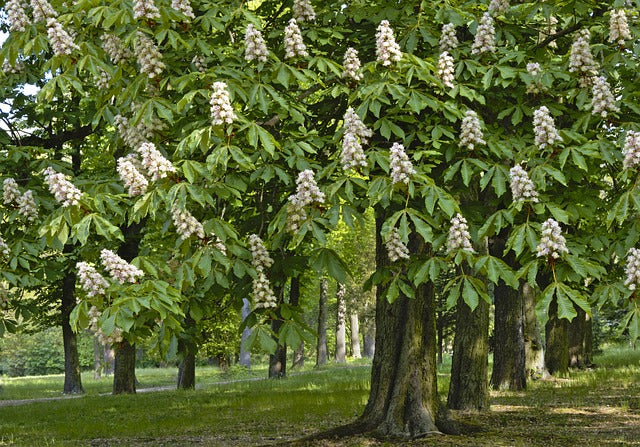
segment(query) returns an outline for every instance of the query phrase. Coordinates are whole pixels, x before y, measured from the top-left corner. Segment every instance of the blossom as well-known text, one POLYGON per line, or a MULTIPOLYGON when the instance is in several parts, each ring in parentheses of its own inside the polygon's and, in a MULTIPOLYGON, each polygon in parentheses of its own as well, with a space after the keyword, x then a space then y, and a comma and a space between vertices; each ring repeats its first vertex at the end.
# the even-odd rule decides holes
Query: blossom
POLYGON ((403 56, 399 46, 396 42, 392 28, 387 20, 382 20, 377 28, 376 37, 376 49, 377 61, 382 63, 383 66, 390 66, 394 62, 399 62, 403 56))
POLYGON ((121 39, 115 35, 109 34, 103 34, 101 38, 102 42, 102 46, 104 50, 112 61, 113 63, 118 64, 122 61, 126 60, 132 56, 131 50, 125 46, 121 39))
POLYGON ((555 127, 554 119, 551 116, 549 110, 546 106, 542 106, 534 111, 533 126, 534 124, 535 143, 538 148, 542 150, 549 146, 553 145, 557 141, 563 141, 555 127))
POLYGON ((104 294, 109 285, 108 281, 91 265, 85 262, 79 262, 75 265, 78 271, 78 278, 82 289, 87 292, 87 296, 91 297, 104 294))
POLYGON ((527 64, 526 68, 528 73, 533 77, 533 83, 527 86, 527 93, 539 93, 541 85, 540 82, 540 78, 542 71, 539 63, 535 62, 532 62, 527 64))
POLYGON ((202 73, 206 72, 207 68, 206 62, 204 56, 200 55, 195 55, 192 60, 192 64, 195 66, 196 70, 202 73))
POLYGON ((118 159, 117 166, 117 171, 124 184, 128 189, 128 194, 131 196, 143 195, 147 190, 148 186, 148 181, 144 175, 136 168, 130 157, 122 157, 118 159))
POLYGON ((459 43, 456 35, 456 31, 454 23, 448 23, 442 26, 442 33, 439 41, 439 45, 440 51, 444 52, 447 51, 447 52, 457 48, 459 43))
POLYGON ((306 212, 304 208, 314 203, 322 204, 325 200, 325 194, 320 191, 315 180, 313 171, 308 169, 299 173, 297 180, 296 179, 297 187, 296 194, 289 197, 288 212, 288 231, 296 231, 299 227, 299 223, 306 219, 306 212))
POLYGON ((623 167, 626 169, 632 168, 640 164, 640 132, 636 132, 632 130, 628 130, 626 134, 625 143, 622 152, 623 156, 624 154, 623 167))
POLYGON ((38 211, 33 194, 33 191, 27 190, 26 192, 17 198, 16 202, 18 206, 18 210, 20 214, 24 216, 28 221, 33 222, 38 216, 38 211))
POLYGON ((73 205, 77 205, 82 197, 82 192, 65 178, 64 174, 58 173, 50 167, 47 167, 44 172, 45 177, 45 181, 49 187, 49 191, 54 195, 55 199, 61 203, 63 207, 68 207, 73 205))
POLYGON ((496 15, 504 13, 508 10, 510 6, 508 0, 491 0, 491 1, 488 8, 489 13, 493 15, 496 15))
POLYGON ((612 10, 610 14, 609 33, 608 42, 617 42, 619 46, 624 46, 626 40, 631 40, 632 36, 630 32, 625 11, 622 9, 617 10, 612 10))
POLYGON ((533 183, 529 177, 528 173, 518 164, 510 169, 510 185, 514 202, 522 202, 529 201, 535 203, 539 202, 538 194, 533 183))
POLYGON ((484 13, 479 25, 478 26, 474 41, 472 47, 472 54, 475 55, 481 54, 487 52, 496 52, 495 41, 495 29, 493 23, 493 19, 489 13, 484 13))
POLYGON ((438 77, 446 87, 453 88, 454 86, 453 82, 455 78, 454 77, 454 60, 452 56, 446 50, 440 54, 438 62, 438 77))
POLYGON ((403 183, 408 184, 410 180, 410 176, 416 173, 414 168, 406 153, 403 145, 395 142, 390 149, 390 174, 393 186, 397 183, 403 183))
POLYGON ((250 234, 249 239, 250 249, 252 257, 252 266, 259 272, 261 272, 268 268, 272 266, 274 261, 270 256, 261 238, 256 234, 250 234))
POLYGON ((53 18, 58 16, 56 12, 51 5, 47 0, 31 0, 31 6, 33 14, 34 23, 42 22, 46 22, 48 18, 53 18))
POLYGON ((315 20, 316 15, 314 9, 309 0, 293 0, 293 14, 296 20, 300 22, 305 21, 311 21, 315 20))
POLYGON ((344 170, 346 170, 360 166, 365 167, 367 162, 361 145, 367 143, 367 138, 371 137, 372 131, 366 127, 360 118, 355 112, 353 108, 349 107, 344 116, 344 134, 342 146, 341 162, 344 170))
POLYGON ((245 33, 245 61, 251 61, 256 60, 265 63, 268 59, 268 50, 264 39, 261 32, 254 27, 253 24, 248 24, 245 33))
POLYGON ((176 172, 176 170, 169 160, 164 157, 160 151, 158 151, 153 143, 144 142, 135 150, 140 154, 142 166, 145 168, 152 180, 158 180, 164 178, 166 178, 169 172, 176 172))
POLYGON ((122 284, 126 282, 135 283, 138 277, 142 277, 145 273, 135 266, 127 262, 111 250, 106 249, 102 249, 100 256, 102 263, 113 279, 122 284))
POLYGON ((599 114, 603 117, 607 116, 608 111, 617 111, 615 100, 611 91, 611 87, 604 76, 597 76, 593 78, 592 89, 593 97, 592 104, 593 108, 592 112, 594 115, 599 114))
POLYGON ((13 64, 7 59, 6 58, 3 62, 2 67, 2 71, 6 74, 16 74, 21 73, 24 69, 24 65, 22 61, 18 59, 17 58, 13 64))
POLYGON ((300 30, 297 24, 296 19, 292 18, 285 29, 284 36, 285 58, 293 58, 297 56, 303 57, 307 57, 308 55, 300 30))
POLYGON ((360 72, 361 62, 358 56, 358 51, 350 46, 346 51, 344 56, 343 63, 343 69, 342 78, 350 78, 356 81, 361 80, 363 76, 360 72))
POLYGON ((0 236, 0 255, 3 259, 7 259, 11 255, 11 251, 10 247, 6 244, 5 240, 0 236))
POLYGON ((537 247, 537 257, 548 257, 550 256, 555 259, 559 258, 562 253, 568 253, 568 250, 566 246, 566 241, 562 234, 561 229, 557 221, 552 218, 550 218, 542 224, 542 235, 541 240, 537 247))
POLYGON ((160 13, 153 0, 133 0, 133 13, 134 19, 147 18, 145 19, 151 20, 160 19, 160 13))
POLYGON ((635 291, 640 283, 640 250, 635 248, 630 248, 627 254, 626 264, 625 268, 625 272, 627 276, 626 280, 624 281, 624 285, 630 289, 630 290, 635 291))
POLYGON ((386 242, 386 246, 389 258, 391 262, 395 262, 400 259, 409 259, 409 252, 407 247, 402 241, 399 233, 397 228, 393 228, 386 242))
POLYGON ((274 294, 269 280, 263 271, 259 271, 255 279, 253 279, 252 286, 252 295, 255 302, 255 308, 270 308, 277 307, 277 300, 274 294))
POLYGON ((19 191, 17 182, 12 178, 6 178, 3 182, 3 200, 4 204, 8 205, 13 203, 20 195, 20 191, 19 191))
POLYGON ((231 105, 227 85, 225 82, 215 82, 213 85, 213 90, 210 101, 210 108, 212 119, 212 125, 232 124, 236 117, 236 115, 231 105))
POLYGON ((152 136, 153 132, 152 128, 148 129, 142 119, 136 127, 130 127, 128 119, 121 115, 116 115, 114 118, 114 123, 117 127, 120 134, 125 144, 130 147, 135 148, 147 141, 147 138, 152 136))
POLYGON ((52 17, 47 19, 47 33, 54 53, 59 56, 70 55, 75 50, 79 50, 79 46, 74 43, 72 38, 62 26, 55 18, 52 17))
POLYGON ((103 68, 99 67, 98 69, 99 75, 95 77, 95 81, 96 87, 100 90, 104 90, 108 89, 111 77, 111 75, 106 71, 103 68))
POLYGON ((160 76, 166 65, 162 61, 162 55, 161 53, 155 44, 146 34, 141 31, 137 31, 136 35, 135 48, 137 59, 141 72, 145 73, 151 79, 160 76))
POLYGON ((584 86, 588 85, 591 79, 597 72, 598 66, 591 53, 589 45, 590 33, 588 30, 584 29, 579 34, 571 46, 569 62, 569 72, 577 72, 581 78, 581 85, 584 86))
POLYGON ((9 20, 10 26, 10 31, 15 31, 20 32, 25 31, 26 27, 29 23, 29 19, 26 13, 23 5, 20 0, 8 0, 5 6, 5 10, 9 20))
POLYGON ((203 225, 187 210, 174 205, 172 208, 172 214, 173 222, 176 227, 177 232, 181 239, 187 239, 193 234, 203 240, 205 236, 203 225))
MULTIPOLYGON (((539 31, 538 39, 538 43, 542 42, 551 36, 556 35, 556 25, 558 24, 558 20, 554 16, 550 16, 545 24, 545 28, 539 31)), ((553 41, 549 42, 548 47, 553 48, 557 48, 557 43, 554 39, 553 41)))
POLYGON ((179 11, 188 18, 195 19, 195 15, 192 8, 190 0, 172 0, 171 7, 179 11))
POLYGON ((479 118, 476 112, 471 110, 466 110, 461 126, 460 137, 460 146, 465 147, 470 150, 474 149, 475 145, 485 145, 486 143, 483 138, 483 134, 479 118))
POLYGON ((447 241, 447 254, 460 249, 470 252, 474 252, 471 242, 471 238, 466 220, 462 215, 458 213, 451 220, 451 226, 449 230, 447 241))

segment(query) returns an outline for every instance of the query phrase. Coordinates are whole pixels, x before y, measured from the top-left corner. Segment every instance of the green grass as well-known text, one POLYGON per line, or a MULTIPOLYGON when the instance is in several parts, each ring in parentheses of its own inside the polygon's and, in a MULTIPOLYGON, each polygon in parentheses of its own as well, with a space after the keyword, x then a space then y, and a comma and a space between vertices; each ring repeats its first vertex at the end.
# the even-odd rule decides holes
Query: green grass
MULTIPOLYGON (((79 399, 40 402, 22 406, 0 407, 0 446, 189 446, 196 445, 219 446, 250 446, 292 441, 306 435, 352 421, 362 411, 368 396, 370 370, 365 364, 347 368, 331 365, 318 371, 305 371, 279 381, 261 380, 212 385, 217 381, 229 378, 214 368, 198 368, 198 380, 206 386, 193 392, 168 391, 130 396, 97 396, 102 384, 96 384, 89 394, 79 399)), ((532 382, 526 392, 492 392, 492 411, 480 414, 454 413, 454 417, 482 427, 482 432, 463 436, 442 435, 402 444, 409 446, 538 446, 542 447, 640 445, 640 353, 621 348, 610 348, 594 360, 600 367, 586 371, 574 371, 566 378, 532 382)), ((61 384, 59 377, 49 378, 26 378, 5 383, 4 393, 25 397, 52 390, 58 394, 61 384)), ((175 370, 140 370, 138 374, 143 386, 174 384, 175 370)), ((311 443, 312 447, 393 445, 393 443, 361 437, 311 443)), ((446 397, 448 361, 438 374, 441 399, 446 397)), ((262 377, 267 373, 263 370, 252 373, 262 377)))

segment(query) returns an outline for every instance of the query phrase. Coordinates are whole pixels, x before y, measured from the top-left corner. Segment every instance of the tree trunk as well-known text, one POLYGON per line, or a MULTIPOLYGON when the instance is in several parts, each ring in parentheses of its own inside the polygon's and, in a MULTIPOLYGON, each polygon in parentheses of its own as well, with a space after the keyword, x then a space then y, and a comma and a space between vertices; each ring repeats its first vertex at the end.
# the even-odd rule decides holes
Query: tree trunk
POLYGON ((94 380, 101 380, 102 363, 102 359, 103 347, 97 336, 93 336, 94 354, 94 380))
POLYGON ((535 309, 536 305, 536 298, 535 291, 526 281, 522 286, 524 343, 525 345, 525 368, 527 376, 531 378, 540 378, 546 375, 544 356, 544 349, 541 336, 541 332, 535 309))
POLYGON ((359 320, 357 312, 352 312, 350 315, 351 342, 352 352, 352 356, 355 360, 361 358, 360 342, 359 325, 359 320))
POLYGON ((328 282, 326 278, 323 278, 320 283, 319 311, 318 312, 318 328, 317 351, 316 366, 320 366, 326 364, 328 355, 327 342, 327 326, 328 310, 327 306, 328 296, 328 282))
POLYGON ((183 357, 179 365, 178 374, 177 385, 177 389, 181 389, 186 390, 191 389, 195 389, 195 367, 196 353, 194 349, 188 349, 183 355, 183 357))
MULTIPOLYGON (((377 294, 376 319, 376 348, 372 366, 371 385, 369 399, 363 414, 354 425, 353 429, 361 431, 374 431, 384 436, 414 437, 439 431, 436 425, 439 404, 437 391, 435 325, 435 297, 433 285, 429 283, 420 285, 417 289, 415 298, 409 299, 401 294, 392 304, 383 297, 384 288, 378 285, 377 294)), ((388 258, 380 234, 384 217, 377 217, 376 222, 376 262, 378 270, 388 264, 388 258)), ((412 235, 410 246, 411 252, 426 253, 426 247, 412 235)))
POLYGON ((589 367, 593 366, 593 321, 591 317, 587 314, 585 318, 585 328, 586 326, 585 335, 585 366, 589 367))
MULTIPOLYGON (((284 378, 286 374, 287 348, 286 344, 282 344, 278 343, 275 353, 270 355, 268 377, 271 378, 284 378)), ((298 277, 291 277, 290 288, 289 303, 293 306, 297 306, 299 301, 300 293, 300 281, 298 277)), ((278 318, 272 321, 272 331, 277 337, 284 322, 280 316, 278 311, 278 318)))
POLYGON ((550 303, 549 312, 549 319, 546 326, 546 343, 545 362, 546 368, 549 374, 562 376, 566 374, 568 370, 569 355, 568 348, 568 321, 565 319, 558 319, 557 299, 554 297, 550 303))
POLYGON ((450 385, 447 404, 449 408, 460 410, 483 410, 488 409, 489 403, 488 382, 487 378, 488 368, 488 339, 489 317, 489 304, 481 298, 476 308, 472 311, 461 298, 457 304, 456 321, 456 332, 455 332, 450 385))
POLYGON ((70 315, 76 303, 75 294, 75 285, 76 277, 74 272, 71 270, 66 273, 62 283, 62 326, 64 350, 65 370, 65 376, 63 392, 66 394, 71 394, 84 393, 81 380, 81 375, 79 357, 77 343, 77 335, 72 329, 70 325, 70 315))
POLYGON ((131 344, 126 339, 116 345, 115 354, 114 376, 113 391, 114 395, 123 393, 132 394, 136 394, 136 385, 135 372, 136 354, 135 345, 131 344))
POLYGON ((375 353, 375 337, 376 331, 375 322, 369 322, 365 327, 363 338, 363 344, 364 356, 368 358, 373 358, 375 353))
POLYGON ((582 368, 586 366, 585 353, 586 325, 586 312, 580 308, 577 308, 577 316, 569 323, 568 330, 568 339, 569 367, 576 368, 582 368))
POLYGON ((304 365, 304 341, 300 341, 298 348, 294 351, 292 364, 292 368, 302 368, 304 365))
POLYGON ((102 370, 105 375, 110 375, 114 373, 115 361, 115 353, 113 349, 110 345, 103 345, 103 365, 102 370))
MULTIPOLYGON (((250 351, 246 349, 245 345, 247 340, 251 334, 251 328, 245 327, 242 334, 241 339, 240 354, 239 363, 247 368, 251 368, 251 355, 250 351)), ((250 303, 248 299, 243 298, 243 305, 241 313, 243 322, 247 318, 251 311, 250 307, 250 303)))
POLYGON ((336 329, 336 340, 335 361, 338 363, 346 363, 346 315, 345 286, 342 284, 338 284, 337 299, 336 329))
POLYGON ((444 323, 442 317, 442 313, 437 311, 437 364, 440 365, 443 363, 444 337, 444 323))

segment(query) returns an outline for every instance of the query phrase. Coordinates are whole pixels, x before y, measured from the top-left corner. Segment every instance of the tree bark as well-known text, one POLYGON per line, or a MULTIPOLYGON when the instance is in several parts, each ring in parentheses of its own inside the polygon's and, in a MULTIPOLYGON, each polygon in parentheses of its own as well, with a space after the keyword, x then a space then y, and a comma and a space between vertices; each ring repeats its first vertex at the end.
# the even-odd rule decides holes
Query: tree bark
POLYGON ((523 314, 524 319, 523 323, 525 350, 525 368, 527 376, 531 378, 540 378, 546 375, 544 355, 544 349, 542 341, 541 332, 535 309, 536 305, 536 300, 535 291, 526 281, 522 286, 523 314))
POLYGON ((110 375, 114 373, 115 361, 115 353, 113 348, 109 345, 103 345, 103 366, 102 370, 105 375, 110 375))
POLYGON ((372 321, 367 324, 366 323, 363 338, 363 346, 364 356, 368 358, 373 358, 375 353, 375 337, 376 331, 375 326, 375 322, 372 321))
POLYGON ((587 314, 585 318, 586 319, 585 324, 586 328, 585 333, 585 363, 587 367, 593 366, 593 321, 591 317, 587 314))
POLYGON ((326 364, 328 355, 327 342, 327 326, 328 310, 327 306, 328 296, 328 282, 326 278, 323 278, 320 283, 319 311, 318 312, 318 331, 317 348, 316 367, 326 364))
POLYGON ((338 363, 346 363, 346 311, 345 290, 345 286, 342 284, 338 284, 337 299, 336 329, 336 340, 335 361, 338 363))
POLYGON ((294 352, 292 364, 292 368, 302 368, 304 365, 304 341, 300 341, 300 342, 297 348, 294 352))
POLYGON ((76 303, 75 294, 75 286, 76 276, 73 270, 69 270, 63 279, 62 284, 62 325, 64 352, 65 368, 65 377, 63 391, 66 394, 72 394, 85 393, 82 384, 79 357, 77 343, 77 335, 72 329, 70 325, 70 315, 76 303))
POLYGON ((546 326, 546 341, 545 364, 548 373, 554 375, 565 375, 568 370, 569 355, 568 346, 568 321, 565 319, 559 319, 556 298, 554 297, 550 303, 549 312, 549 319, 546 326))
POLYGON ((440 365, 443 363, 444 337, 444 323, 442 317, 442 313, 437 311, 437 364, 440 365))
POLYGON ((586 365, 586 359, 585 346, 587 325, 586 318, 586 312, 580 308, 577 308, 577 316, 569 323, 568 330, 568 345, 569 361, 568 366, 574 368, 584 368, 586 365))
POLYGON ((352 356, 355 360, 361 358, 360 342, 359 325, 359 318, 357 312, 352 312, 350 315, 351 342, 352 352, 352 356))
POLYGON ((93 336, 94 354, 94 380, 101 380, 102 363, 102 359, 103 347, 97 336, 93 336))
POLYGON ((197 345, 195 340, 196 322, 188 313, 184 321, 184 332, 178 342, 178 352, 181 358, 178 369, 177 389, 195 389, 195 363, 197 351, 197 345))
MULTIPOLYGON (((242 334, 241 339, 240 354, 239 363, 247 368, 251 368, 251 355, 250 351, 245 348, 246 341, 251 334, 251 328, 245 327, 242 334)), ((241 312, 243 322, 247 318, 251 311, 250 307, 250 303, 248 299, 243 298, 243 306, 241 312)))
POLYGON ((135 364, 136 362, 136 354, 135 345, 132 344, 125 340, 117 344, 116 348, 114 372, 113 394, 136 394, 135 364))
MULTIPOLYGON (((284 378, 286 375, 287 345, 278 343, 275 353, 270 355, 268 377, 271 378, 284 378)), ((300 294, 300 281, 298 277, 291 277, 289 301, 291 305, 296 306, 298 305, 300 294)), ((278 313, 278 318, 272 321, 272 331, 277 336, 284 322, 278 313)))
POLYGON ((488 368, 488 339, 489 317, 489 304, 481 298, 476 308, 472 311, 468 305, 460 299, 457 305, 456 322, 456 330, 454 340, 454 350, 452 362, 450 385, 447 404, 449 408, 460 410, 483 410, 488 409, 489 403, 488 382, 487 378, 488 368))

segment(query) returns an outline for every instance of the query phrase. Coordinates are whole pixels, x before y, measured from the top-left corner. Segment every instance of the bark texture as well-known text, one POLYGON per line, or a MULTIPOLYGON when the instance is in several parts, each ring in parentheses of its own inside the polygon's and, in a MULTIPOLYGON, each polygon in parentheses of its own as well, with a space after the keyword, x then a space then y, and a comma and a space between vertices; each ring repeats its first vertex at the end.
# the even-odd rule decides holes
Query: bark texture
MULTIPOLYGON (((287 345, 278 343, 275 353, 270 355, 268 378, 284 378, 286 375, 287 349, 287 345)), ((298 305, 300 296, 300 281, 298 277, 291 277, 289 301, 291 305, 296 306, 298 305)), ((274 334, 278 334, 284 322, 280 317, 272 322, 272 330, 274 334)))
POLYGON ((101 342, 100 342, 98 337, 94 335, 93 339, 94 353, 94 380, 98 380, 101 379, 102 365, 102 359, 103 347, 101 342))
POLYGON ((195 366, 196 354, 195 350, 187 350, 184 354, 182 359, 179 365, 178 371, 177 388, 186 390, 191 389, 195 389, 195 366))
POLYGON ((536 297, 535 290, 526 282, 522 285, 523 315, 524 319, 523 323, 525 350, 525 368, 527 376, 531 378, 540 378, 546 375, 544 356, 544 347, 542 341, 540 325, 535 311, 536 301, 536 297))
POLYGON ((113 394, 136 394, 136 385, 135 370, 136 354, 135 345, 132 344, 125 340, 116 346, 114 373, 113 394))
MULTIPOLYGON (((239 363, 247 368, 251 368, 251 355, 250 351, 245 348, 246 341, 251 334, 251 328, 245 327, 242 334, 241 338, 241 342, 239 359, 239 363)), ((247 318, 251 311, 250 307, 250 303, 248 299, 244 298, 243 301, 243 306, 241 312, 242 318, 242 322, 247 318)))
POLYGON ((569 367, 576 368, 585 368, 591 364, 589 351, 591 343, 588 341, 591 321, 585 311, 577 307, 577 316, 569 323, 568 330, 569 367))
POLYGON ((316 366, 320 366, 326 364, 328 355, 327 342, 327 330, 328 308, 327 304, 328 300, 328 282, 326 278, 323 278, 320 283, 319 309, 318 312, 318 324, 317 328, 318 332, 316 366))
POLYGON ((363 338, 363 348, 364 356, 368 358, 373 358, 375 353, 375 336, 376 332, 375 327, 375 323, 372 321, 365 325, 365 328, 363 338))
POLYGON ((357 311, 350 314, 350 322, 351 348, 352 356, 355 360, 361 358, 360 340, 359 319, 357 311))
POLYGON ((71 394, 84 393, 81 378, 80 365, 77 342, 77 335, 72 329, 70 325, 70 315, 76 303, 75 294, 75 286, 76 276, 74 272, 70 270, 63 279, 62 286, 62 325, 65 367, 65 376, 63 392, 66 394, 71 394))
POLYGON ((345 294, 346 292, 344 284, 338 284, 337 297, 336 331, 335 336, 335 361, 338 363, 346 363, 346 305, 345 294))
POLYGON ((295 351, 294 351, 292 364, 292 368, 302 368, 304 365, 304 359, 305 361, 304 352, 304 341, 301 341, 295 351))
POLYGON ((558 311, 556 298, 554 297, 550 304, 549 311, 549 319, 546 326, 546 341, 545 364, 548 373, 554 375, 565 375, 568 370, 569 357, 568 342, 568 320, 558 318, 558 311))

